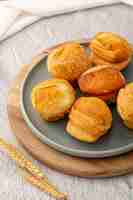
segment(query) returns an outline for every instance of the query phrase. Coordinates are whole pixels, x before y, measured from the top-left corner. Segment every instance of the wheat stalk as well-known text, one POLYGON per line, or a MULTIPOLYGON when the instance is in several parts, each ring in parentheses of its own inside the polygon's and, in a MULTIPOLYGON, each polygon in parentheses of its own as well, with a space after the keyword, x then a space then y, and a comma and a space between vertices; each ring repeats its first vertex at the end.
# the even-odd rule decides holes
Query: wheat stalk
POLYGON ((29 176, 25 176, 25 179, 33 185, 37 187, 43 191, 47 192, 48 194, 53 196, 55 199, 60 200, 67 200, 67 198, 66 194, 59 192, 57 190, 56 191, 54 187, 50 187, 52 186, 50 185, 45 181, 41 180, 39 180, 33 176, 31 175, 27 175, 29 176))
POLYGON ((57 190, 55 186, 54 186, 50 183, 49 183, 48 179, 43 173, 40 168, 33 164, 32 161, 26 158, 23 153, 22 153, 15 147, 11 144, 6 143, 1 137, 0 140, 0 147, 8 153, 8 157, 9 156, 16 162, 19 167, 23 169, 27 172, 29 173, 29 174, 25 176, 25 179, 33 185, 37 186, 39 188, 44 191, 48 193, 55 198, 61 200, 65 200, 66 198, 66 194, 62 193, 57 190))
POLYGON ((27 170, 28 171, 35 176, 37 176, 39 178, 44 178, 44 175, 40 169, 36 166, 28 159, 24 156, 24 154, 17 150, 17 148, 12 145, 7 143, 1 138, 0 139, 0 146, 4 148, 8 154, 19 166, 20 167, 27 170))

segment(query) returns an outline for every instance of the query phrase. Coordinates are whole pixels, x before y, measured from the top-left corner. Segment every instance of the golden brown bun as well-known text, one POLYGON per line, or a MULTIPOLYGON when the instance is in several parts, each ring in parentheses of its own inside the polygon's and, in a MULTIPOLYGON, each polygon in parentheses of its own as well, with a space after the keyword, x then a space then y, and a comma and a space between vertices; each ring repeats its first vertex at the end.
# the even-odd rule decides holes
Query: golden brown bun
POLYGON ((88 70, 82 74, 78 82, 80 87, 81 91, 86 93, 90 95, 99 96, 103 96, 107 98, 107 100, 110 99, 110 95, 113 96, 120 88, 124 87, 125 83, 125 79, 121 72, 117 69, 109 65, 102 65, 100 66, 94 67, 88 70))
POLYGON ((79 76, 91 66, 91 63, 86 52, 84 51, 86 50, 77 43, 69 43, 57 48, 51 52, 49 56, 48 57, 48 70, 53 76, 53 77, 65 79, 72 82, 79 78, 79 76))
POLYGON ((104 60, 99 57, 92 52, 91 51, 90 58, 91 61, 94 66, 97 65, 109 65, 110 64, 112 66, 116 68, 120 71, 126 68, 130 62, 132 57, 131 55, 127 60, 125 60, 119 63, 111 63, 104 60))
POLYGON ((122 88, 119 92, 117 98, 117 109, 119 114, 123 120, 125 125, 129 128, 133 129, 133 82, 128 84, 124 87, 126 88, 122 88))
POLYGON ((95 97, 81 97, 73 105, 69 115, 69 121, 68 121, 66 129, 69 134, 75 138, 82 141, 89 142, 93 142, 97 141, 100 137, 107 133, 107 131, 111 128, 112 122, 112 115, 110 110, 106 103, 100 99, 95 97))
POLYGON ((71 107, 74 102, 75 98, 75 92, 73 88, 68 81, 61 79, 54 79, 50 80, 47 80, 38 84, 33 88, 31 96, 32 104, 35 109, 39 112, 42 117, 43 118, 48 121, 55 121, 61 118, 63 118, 66 113, 69 112, 69 111, 71 107))
POLYGON ((107 64, 111 63, 112 64, 116 64, 115 67, 116 67, 120 70, 124 69, 128 64, 131 58, 132 51, 129 44, 128 45, 128 41, 122 37, 114 33, 108 32, 100 32, 102 33, 97 33, 94 39, 92 39, 90 46, 90 47, 92 51, 91 58, 95 64, 107 64))

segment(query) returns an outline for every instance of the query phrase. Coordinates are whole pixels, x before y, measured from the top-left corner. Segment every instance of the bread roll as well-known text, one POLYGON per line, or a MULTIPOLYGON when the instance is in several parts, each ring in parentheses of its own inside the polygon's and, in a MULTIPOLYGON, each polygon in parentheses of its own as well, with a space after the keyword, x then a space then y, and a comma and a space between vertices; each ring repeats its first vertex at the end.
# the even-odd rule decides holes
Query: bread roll
POLYGON ((119 91, 117 99, 117 108, 118 112, 124 123, 127 127, 133 129, 133 82, 128 84, 124 87, 126 88, 123 88, 119 91))
POLYGON ((61 78, 69 81, 72 82, 78 79, 80 75, 90 67, 91 67, 91 63, 87 54, 85 50, 80 44, 76 43, 69 43, 57 48, 56 49, 52 51, 48 57, 48 70, 52 75, 53 77, 57 78, 61 78))
POLYGON ((81 141, 87 142, 91 143, 96 141, 102 136, 107 133, 110 128, 111 128, 112 122, 112 115, 110 110, 106 103, 100 99, 96 97, 80 97, 74 104, 69 114, 69 121, 68 121, 66 129, 69 134, 73 137, 81 141))
POLYGON ((64 117, 65 114, 68 113, 71 107, 75 100, 75 92, 73 88, 68 81, 61 79, 53 79, 51 80, 47 80, 40 83, 35 86, 32 91, 31 98, 32 104, 35 109, 42 117, 43 118, 48 121, 55 121, 64 117))
POLYGON ((82 92, 86 93, 91 96, 95 96, 99 97, 104 100, 110 100, 113 96, 117 94, 118 90, 123 87, 124 87, 125 83, 126 82, 124 77, 121 72, 117 69, 109 65, 102 65, 100 66, 94 67, 88 70, 80 76, 79 81, 78 81, 80 89, 82 92))

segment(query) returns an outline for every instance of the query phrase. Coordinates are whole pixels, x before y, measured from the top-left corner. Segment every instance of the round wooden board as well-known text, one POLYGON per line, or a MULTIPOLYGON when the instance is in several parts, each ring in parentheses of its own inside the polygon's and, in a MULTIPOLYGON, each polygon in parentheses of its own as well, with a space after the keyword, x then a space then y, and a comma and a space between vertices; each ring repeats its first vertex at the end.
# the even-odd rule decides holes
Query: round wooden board
POLYGON ((127 154, 122 155, 118 157, 107 158, 97 159, 85 159, 77 157, 73 157, 57 151, 53 149, 47 145, 43 143, 37 138, 33 135, 31 131, 27 126, 25 122, 22 117, 20 109, 19 101, 20 95, 20 87, 24 77, 29 69, 33 63, 37 63, 44 55, 48 51, 44 51, 44 52, 33 59, 32 64, 23 66, 20 72, 14 81, 10 90, 8 94, 8 102, 7 107, 9 120, 11 127, 13 133, 21 144, 37 159, 51 168, 69 175, 84 177, 105 177, 116 176, 125 174, 133 172, 133 152, 130 152, 127 154))

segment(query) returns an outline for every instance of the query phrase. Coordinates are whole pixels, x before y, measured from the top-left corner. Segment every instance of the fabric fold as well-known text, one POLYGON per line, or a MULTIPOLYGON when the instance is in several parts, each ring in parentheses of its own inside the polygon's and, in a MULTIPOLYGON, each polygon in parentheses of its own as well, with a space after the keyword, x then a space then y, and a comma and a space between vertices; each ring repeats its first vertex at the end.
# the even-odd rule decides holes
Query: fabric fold
POLYGON ((66 0, 47 0, 22 0, 10 0, 8 1, 0 2, 0 41, 14 34, 29 25, 35 22, 41 18, 56 15, 67 13, 74 11, 81 10, 94 7, 111 4, 115 4, 120 2, 120 0, 66 0))

